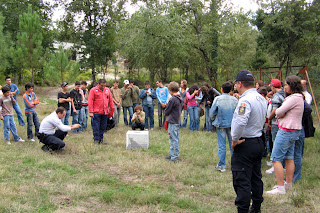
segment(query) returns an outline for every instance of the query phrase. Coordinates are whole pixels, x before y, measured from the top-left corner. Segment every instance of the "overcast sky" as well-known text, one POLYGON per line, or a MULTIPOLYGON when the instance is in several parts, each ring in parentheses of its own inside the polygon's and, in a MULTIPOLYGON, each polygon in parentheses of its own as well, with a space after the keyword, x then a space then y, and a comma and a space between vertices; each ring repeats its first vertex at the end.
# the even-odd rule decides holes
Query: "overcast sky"
MULTIPOLYGON (((233 8, 235 11, 239 11, 242 8, 244 12, 246 12, 250 10, 255 11, 258 9, 258 5, 255 0, 225 0, 224 2, 233 4, 233 8)), ((64 12, 63 8, 59 7, 54 11, 53 18, 54 21, 58 20, 62 16, 64 12)), ((126 10, 131 14, 138 10, 139 7, 137 6, 133 6, 129 4, 126 4, 126 10)), ((45 0, 49 2, 54 2, 54 0, 45 0)))

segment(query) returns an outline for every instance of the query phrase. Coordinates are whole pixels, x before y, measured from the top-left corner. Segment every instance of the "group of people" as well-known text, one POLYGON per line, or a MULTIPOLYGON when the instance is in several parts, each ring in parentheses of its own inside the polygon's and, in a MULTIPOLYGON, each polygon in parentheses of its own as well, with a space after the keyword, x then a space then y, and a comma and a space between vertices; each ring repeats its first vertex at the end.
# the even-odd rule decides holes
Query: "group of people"
MULTIPOLYGON (((16 95, 20 93, 19 89, 18 89, 17 85, 13 84, 10 77, 6 77, 5 80, 6 84, 1 87, 0 102, 1 113, 0 116, 1 120, 3 120, 3 126, 4 138, 5 142, 9 145, 11 144, 9 134, 11 130, 15 142, 26 142, 18 135, 17 130, 13 116, 13 109, 16 113, 18 118, 19 125, 26 126, 22 114, 22 112, 17 101, 16 95)), ((39 131, 40 124, 38 116, 34 108, 40 103, 38 99, 33 91, 34 84, 28 83, 24 85, 26 91, 23 96, 23 99, 25 107, 25 114, 27 121, 27 136, 29 141, 35 141, 33 132, 32 127, 35 126, 35 134, 39 131)))
MULTIPOLYGON (((263 201, 263 186, 261 170, 261 160, 264 155, 269 152, 277 182, 276 186, 266 194, 285 194, 288 189, 292 188, 292 182, 300 179, 304 144, 305 133, 310 135, 313 127, 310 123, 312 109, 310 105, 312 100, 311 96, 307 91, 307 82, 295 76, 290 76, 285 79, 284 85, 277 79, 273 79, 267 87, 263 82, 257 82, 255 87, 253 75, 248 70, 243 70, 238 73, 235 81, 228 81, 222 84, 221 93, 205 84, 200 87, 194 83, 189 89, 186 80, 181 80, 180 85, 176 82, 170 82, 166 88, 161 80, 157 80, 157 90, 152 89, 149 81, 145 81, 145 87, 141 90, 131 81, 125 80, 120 90, 118 81, 114 82, 113 87, 109 88, 105 79, 100 79, 96 85, 89 90, 85 81, 75 83, 74 89, 69 92, 67 82, 61 84, 62 91, 58 93, 58 109, 47 117, 40 123, 35 108, 39 101, 33 91, 33 85, 28 82, 25 86, 26 91, 23 97, 28 127, 28 140, 34 141, 33 137, 32 126, 35 125, 35 133, 43 144, 42 150, 61 150, 66 145, 63 141, 69 130, 78 133, 87 129, 88 115, 92 124, 94 144, 107 144, 103 137, 110 119, 114 119, 115 125, 118 125, 121 108, 123 109, 124 124, 134 129, 146 130, 154 128, 154 113, 155 99, 158 105, 159 129, 164 128, 168 130, 170 147, 167 159, 172 162, 177 162, 179 158, 179 132, 181 128, 187 128, 188 114, 190 118, 190 130, 195 131, 200 130, 200 115, 205 114, 204 130, 211 131, 216 128, 218 143, 218 153, 219 161, 214 169, 222 172, 226 171, 226 142, 228 138, 231 155, 231 168, 233 179, 233 186, 237 195, 235 202, 239 212, 248 212, 252 200, 250 212, 259 212, 263 201), (69 115, 72 115, 72 125, 68 125, 69 115), (284 165, 286 169, 286 178, 284 182, 284 165), (129 111, 129 120, 126 118, 129 111)), ((13 108, 16 111, 20 125, 25 125, 23 120, 21 111, 16 101, 16 96, 19 92, 17 86, 11 83, 11 79, 7 76, 6 81, 7 85, 2 87, 3 94, 0 99, 1 113, 1 118, 4 122, 4 137, 9 145, 9 129, 14 136, 15 141, 24 141, 17 134, 13 118, 13 108)))
POLYGON ((217 125, 217 133, 219 148, 218 154, 220 161, 216 167, 216 170, 225 171, 225 162, 224 164, 226 136, 227 135, 231 151, 231 169, 233 177, 233 186, 237 196, 235 202, 239 212, 261 212, 261 204, 263 201, 263 186, 261 168, 261 159, 266 153, 266 145, 268 145, 270 154, 270 159, 274 169, 277 183, 272 189, 266 192, 266 194, 273 195, 284 194, 294 186, 291 183, 301 179, 301 172, 304 143, 304 138, 313 136, 314 132, 311 113, 312 109, 310 106, 312 99, 311 95, 307 91, 307 82, 296 76, 288 76, 285 80, 284 85, 279 79, 272 79, 269 86, 264 86, 264 82, 257 82, 255 89, 254 86, 254 77, 249 71, 243 70, 238 73, 234 86, 234 91, 228 94, 225 94, 226 85, 222 85, 223 95, 219 96, 214 100, 213 105, 210 111, 211 118, 214 119, 213 125, 217 125), (230 120, 230 111, 233 111, 233 116, 230 120), (239 98, 238 100, 234 99, 231 95, 239 98), (284 177, 284 166, 286 169, 286 174, 284 177), (249 207, 252 199, 251 208, 249 207), (224 122, 229 123, 226 126, 224 122))

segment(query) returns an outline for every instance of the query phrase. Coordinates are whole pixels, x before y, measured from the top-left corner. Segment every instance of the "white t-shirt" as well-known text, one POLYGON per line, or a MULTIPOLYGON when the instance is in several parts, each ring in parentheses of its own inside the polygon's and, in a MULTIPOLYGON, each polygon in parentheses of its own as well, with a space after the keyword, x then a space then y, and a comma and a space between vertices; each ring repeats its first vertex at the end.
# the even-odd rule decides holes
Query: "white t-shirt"
POLYGON ((312 97, 308 91, 304 91, 302 92, 305 97, 306 102, 307 102, 310 106, 312 102, 312 97))

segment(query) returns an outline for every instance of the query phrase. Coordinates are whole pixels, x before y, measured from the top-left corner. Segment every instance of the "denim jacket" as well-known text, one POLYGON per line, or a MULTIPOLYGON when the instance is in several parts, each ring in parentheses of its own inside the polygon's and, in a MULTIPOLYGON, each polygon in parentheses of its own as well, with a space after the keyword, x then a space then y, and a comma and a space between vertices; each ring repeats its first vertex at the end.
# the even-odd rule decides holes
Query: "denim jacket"
MULTIPOLYGON (((147 94, 145 93, 146 89, 145 87, 144 90, 143 88, 140 92, 140 95, 139 96, 142 101, 142 105, 148 105, 147 98, 147 94)), ((150 88, 151 92, 150 96, 151 96, 152 99, 157 99, 157 95, 155 91, 153 90, 155 89, 150 88)), ((152 101, 153 103, 153 105, 155 105, 154 101, 152 101)))
POLYGON ((209 113, 210 116, 213 121, 212 125, 216 127, 223 128, 227 128, 231 127, 232 117, 233 119, 233 114, 238 102, 238 100, 234 97, 226 93, 223 93, 222 95, 215 98, 212 104, 212 106, 209 113))

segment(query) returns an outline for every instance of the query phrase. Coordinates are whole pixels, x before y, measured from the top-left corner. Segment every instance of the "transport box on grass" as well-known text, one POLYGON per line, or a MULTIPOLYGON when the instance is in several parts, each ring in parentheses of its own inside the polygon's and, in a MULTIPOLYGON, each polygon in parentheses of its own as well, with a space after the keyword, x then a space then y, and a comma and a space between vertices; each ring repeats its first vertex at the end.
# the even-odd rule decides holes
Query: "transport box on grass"
POLYGON ((127 131, 126 136, 126 149, 137 149, 141 148, 148 149, 149 145, 149 131, 127 131))

